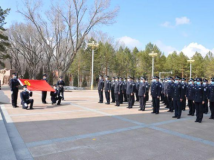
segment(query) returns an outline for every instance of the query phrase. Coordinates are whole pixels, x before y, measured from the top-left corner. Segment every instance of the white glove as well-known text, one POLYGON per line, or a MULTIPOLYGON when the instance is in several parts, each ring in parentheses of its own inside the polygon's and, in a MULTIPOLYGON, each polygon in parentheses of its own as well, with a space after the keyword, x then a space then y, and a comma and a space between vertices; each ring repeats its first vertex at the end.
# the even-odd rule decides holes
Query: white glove
POLYGON ((24 103, 24 106, 27 107, 28 106, 27 103, 24 103))
POLYGON ((11 91, 11 94, 13 94, 13 91, 11 91))

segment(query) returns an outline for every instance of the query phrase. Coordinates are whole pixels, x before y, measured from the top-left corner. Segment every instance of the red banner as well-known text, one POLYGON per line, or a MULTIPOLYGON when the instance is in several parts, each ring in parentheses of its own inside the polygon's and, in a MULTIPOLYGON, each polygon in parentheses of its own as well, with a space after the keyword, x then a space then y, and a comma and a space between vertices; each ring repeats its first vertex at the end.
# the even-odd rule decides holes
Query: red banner
POLYGON ((23 79, 19 79, 21 85, 24 86, 22 85, 27 85, 28 90, 33 91, 56 91, 44 80, 35 80, 23 79))

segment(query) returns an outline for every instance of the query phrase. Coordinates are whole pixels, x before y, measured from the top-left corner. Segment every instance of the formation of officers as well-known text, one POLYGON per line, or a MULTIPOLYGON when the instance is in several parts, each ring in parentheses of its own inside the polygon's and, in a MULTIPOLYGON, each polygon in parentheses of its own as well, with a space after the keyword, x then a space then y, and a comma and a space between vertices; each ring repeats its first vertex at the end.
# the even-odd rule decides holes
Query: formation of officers
POLYGON ((110 81, 107 75, 104 80, 102 75, 100 75, 98 84, 99 102, 97 103, 103 103, 103 91, 105 91, 106 103, 107 105, 110 104, 110 95, 112 100, 111 103, 115 103, 115 106, 119 106, 124 102, 128 102, 128 107, 129 109, 133 108, 135 101, 139 101, 139 111, 145 111, 146 103, 149 99, 149 89, 151 92, 153 110, 152 114, 159 114, 160 106, 160 100, 164 103, 168 109, 168 112, 174 112, 173 118, 181 119, 182 111, 185 111, 187 105, 189 107, 189 111, 188 116, 194 116, 196 112, 196 118, 195 122, 201 123, 203 118, 203 114, 208 114, 208 102, 210 102, 210 107, 211 115, 209 119, 214 119, 214 78, 211 78, 210 83, 207 82, 209 80, 200 78, 191 79, 187 82, 186 78, 181 78, 177 76, 174 78, 170 77, 160 80, 158 76, 154 76, 150 85, 145 77, 139 77, 141 78, 134 81, 133 77, 129 76, 128 78, 114 77, 110 81))
MULTIPOLYGON (((62 79, 62 76, 60 76, 58 81, 57 84, 53 85, 54 91, 50 92, 50 94, 52 105, 56 104, 59 105, 61 104, 61 100, 64 100, 64 87, 65 83, 62 79)), ((12 78, 10 81, 11 96, 12 104, 13 107, 16 108, 18 107, 17 102, 19 89, 20 83, 15 72, 12 74, 12 78)), ((34 100, 29 98, 32 97, 33 93, 27 89, 27 85, 24 85, 23 87, 23 91, 20 93, 21 103, 23 109, 33 109, 33 106, 34 100)), ((47 91, 42 91, 42 98, 41 96, 42 102, 43 104, 47 104, 46 99, 47 95, 47 91)), ((47 83, 47 76, 45 73, 42 80, 45 80, 47 83)))

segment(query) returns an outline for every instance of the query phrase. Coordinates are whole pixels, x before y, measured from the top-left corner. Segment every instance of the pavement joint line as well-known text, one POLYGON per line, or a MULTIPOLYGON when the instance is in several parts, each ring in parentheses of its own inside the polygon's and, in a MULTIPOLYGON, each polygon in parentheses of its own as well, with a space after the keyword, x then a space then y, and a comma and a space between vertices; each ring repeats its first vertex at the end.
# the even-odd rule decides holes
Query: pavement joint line
POLYGON ((33 160, 33 158, 27 147, 19 133, 15 126, 6 109, 4 105, 1 105, 2 112, 3 114, 3 119, 4 117, 6 122, 5 125, 8 132, 8 135, 11 141, 16 157, 19 160, 25 159, 28 160, 33 160))

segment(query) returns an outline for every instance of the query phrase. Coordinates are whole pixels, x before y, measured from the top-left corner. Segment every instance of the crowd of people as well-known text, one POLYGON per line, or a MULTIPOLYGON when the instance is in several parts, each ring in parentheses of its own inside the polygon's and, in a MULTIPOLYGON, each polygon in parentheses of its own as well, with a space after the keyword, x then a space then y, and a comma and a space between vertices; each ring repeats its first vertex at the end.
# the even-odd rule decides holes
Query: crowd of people
MULTIPOLYGON (((58 80, 57 84, 53 85, 53 87, 55 91, 50 92, 51 99, 52 105, 56 104, 59 105, 61 104, 61 100, 64 100, 64 87, 65 83, 62 79, 62 77, 59 77, 59 82, 58 80)), ((21 85, 19 80, 17 78, 16 73, 13 73, 12 76, 12 80, 11 78, 10 82, 11 98, 13 107, 16 108, 18 107, 17 103, 19 88, 20 84, 21 85)), ((23 87, 23 91, 20 93, 21 103, 23 109, 33 109, 33 106, 34 100, 29 98, 32 97, 33 93, 27 89, 27 85, 24 85, 23 87)), ((42 94, 41 99, 43 104, 47 104, 46 100, 47 96, 47 91, 42 91, 42 94)), ((42 80, 45 80, 47 83, 47 76, 45 73, 42 80)))
POLYGON ((103 103, 103 91, 105 91, 106 103, 107 105, 110 104, 110 94, 112 99, 111 103, 115 103, 115 106, 119 106, 124 102, 128 102, 128 107, 129 109, 133 108, 135 101, 139 101, 139 111, 145 111, 146 103, 149 99, 149 90, 151 95, 152 99, 153 114, 159 114, 160 106, 160 100, 167 106, 165 107, 169 109, 168 112, 174 112, 174 116, 171 117, 174 118, 180 119, 183 111, 185 111, 187 105, 189 108, 188 116, 194 116, 196 111, 196 118, 195 122, 201 123, 203 118, 203 114, 207 114, 209 110, 208 107, 208 103, 209 101, 211 115, 209 119, 214 119, 214 78, 211 78, 209 84, 207 79, 198 78, 192 79, 192 78, 187 82, 186 78, 181 78, 177 76, 174 78, 170 77, 160 80, 158 76, 154 76, 150 85, 145 77, 141 77, 134 80, 130 75, 128 78, 114 77, 110 81, 108 76, 105 76, 105 81, 102 75, 100 75, 98 84, 99 102, 97 103, 103 103))

